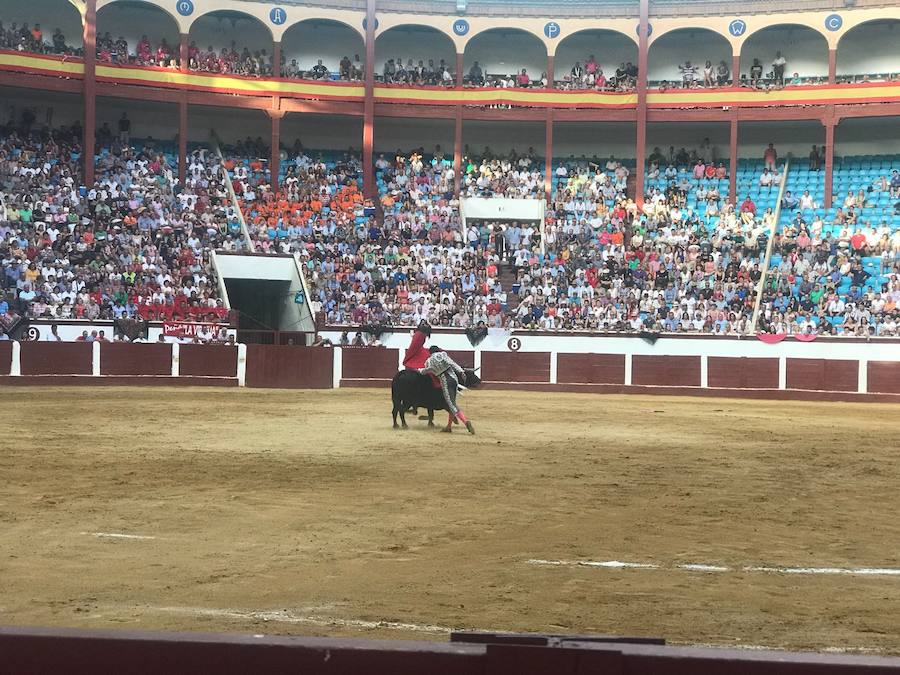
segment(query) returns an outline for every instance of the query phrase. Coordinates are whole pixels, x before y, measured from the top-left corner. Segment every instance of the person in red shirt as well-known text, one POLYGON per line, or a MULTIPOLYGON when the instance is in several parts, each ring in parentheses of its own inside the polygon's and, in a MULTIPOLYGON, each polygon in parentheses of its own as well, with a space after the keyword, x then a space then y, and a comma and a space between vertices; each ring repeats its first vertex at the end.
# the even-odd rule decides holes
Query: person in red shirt
POLYGON ((409 348, 406 351, 403 362, 403 366, 408 369, 419 369, 424 368, 425 363, 430 355, 429 351, 424 345, 425 341, 431 336, 431 328, 429 324, 423 320, 419 324, 413 334, 409 348))
POLYGON ((740 210, 743 213, 749 213, 755 215, 756 213, 756 205, 748 194, 744 201, 741 205, 740 210))
MULTIPOLYGON (((423 319, 413 333, 410 345, 405 354, 403 364, 405 369, 418 371, 423 368, 430 355, 429 349, 424 346, 425 341, 431 336, 431 326, 423 319)), ((441 388, 440 380, 433 375, 428 374, 432 381, 432 385, 436 388, 441 388)), ((418 410, 415 408, 411 411, 417 416, 418 410)))
POLYGON ((757 208, 749 195, 748 195, 740 207, 741 220, 748 225, 752 224, 755 218, 757 208))

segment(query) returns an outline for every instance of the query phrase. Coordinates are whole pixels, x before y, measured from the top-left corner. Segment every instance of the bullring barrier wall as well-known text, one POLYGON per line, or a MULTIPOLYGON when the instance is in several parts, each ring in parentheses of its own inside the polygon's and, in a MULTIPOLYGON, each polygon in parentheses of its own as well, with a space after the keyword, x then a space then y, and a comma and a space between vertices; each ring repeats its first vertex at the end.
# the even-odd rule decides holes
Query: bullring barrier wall
MULTIPOLYGON (((817 400, 876 400, 900 402, 900 341, 818 340, 812 343, 789 340, 772 345, 753 338, 737 339, 670 338, 651 343, 636 337, 589 337, 504 334, 506 350, 465 347, 462 334, 435 334, 431 342, 442 346, 463 366, 477 368, 487 388, 602 393, 651 393, 817 400)), ((387 387, 401 365, 405 349, 391 346, 367 347, 309 347, 270 345, 225 345, 95 342, 0 342, 0 384, 140 384, 238 386, 269 388, 387 387)), ((409 344, 409 332, 383 336, 386 344, 409 344)))
POLYGON ((0 627, 0 646, 4 672, 38 675, 45 673, 93 674, 102 672, 191 674, 210 672, 225 675, 253 672, 286 672, 310 675, 346 675, 353 672, 377 675, 583 675, 601 673, 609 675, 858 675, 897 673, 900 668, 900 658, 761 650, 757 651, 668 646, 656 640, 583 636, 501 635, 451 634, 451 642, 401 641, 221 634, 108 631, 55 628, 0 627))

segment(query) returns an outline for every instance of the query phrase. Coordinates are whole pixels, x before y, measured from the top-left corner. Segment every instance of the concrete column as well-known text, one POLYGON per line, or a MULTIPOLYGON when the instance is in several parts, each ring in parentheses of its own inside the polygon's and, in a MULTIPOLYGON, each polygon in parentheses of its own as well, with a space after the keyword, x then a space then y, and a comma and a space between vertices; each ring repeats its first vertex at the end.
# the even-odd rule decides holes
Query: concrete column
POLYGON ((281 41, 274 41, 273 46, 272 64, 273 76, 278 78, 282 77, 281 62, 281 41))
POLYGON ((736 184, 738 144, 738 129, 737 110, 732 111, 730 126, 730 148, 729 171, 729 198, 732 204, 737 204, 737 189, 736 184))
POLYGON ((276 111, 268 111, 271 121, 271 136, 270 159, 269 165, 272 190, 277 192, 280 185, 280 123, 284 114, 281 110, 276 111))
POLYGON ((455 111, 454 151, 453 165, 454 169, 454 193, 458 198, 460 193, 461 179, 462 145, 462 106, 457 105, 455 111))
POLYGON ((550 354, 550 367, 549 380, 551 384, 557 384, 558 380, 558 352, 552 351, 550 354))
POLYGON ((373 161, 374 129, 374 85, 376 0, 366 0, 366 45, 364 116, 363 133, 363 188, 365 196, 373 198, 377 196, 375 183, 373 161))
POLYGON ((836 84, 836 69, 837 53, 836 49, 829 49, 829 59, 828 82, 830 84, 836 84))
POLYGON ((646 135, 647 113, 647 83, 648 47, 649 0, 640 0, 639 7, 639 42, 637 95, 636 164, 635 201, 639 208, 643 206, 643 201, 645 189, 646 135))
POLYGON ((738 86, 740 82, 740 53, 732 55, 732 86, 738 86))
POLYGON ((96 121, 96 10, 97 0, 85 0, 85 10, 83 30, 84 62, 83 96, 84 112, 83 137, 82 141, 84 182, 90 188, 94 182, 94 160, 96 121))
POLYGON ((633 355, 630 353, 625 353, 625 361, 624 384, 626 386, 632 386, 632 369, 633 355))
POLYGON ((188 108, 186 94, 182 94, 181 100, 179 102, 178 163, 178 180, 183 189, 186 178, 187 146, 188 124, 188 108))
POLYGON ((172 377, 179 377, 180 373, 180 346, 178 342, 171 344, 171 359, 172 357, 171 374, 172 377))
POLYGON ((825 166, 825 178, 824 185, 825 199, 824 208, 831 208, 832 204, 833 182, 834 142, 834 135, 835 123, 833 117, 824 121, 826 135, 825 146, 825 156, 824 160, 825 166))
POLYGON ((553 147, 553 110, 548 108, 546 112, 546 129, 545 133, 546 137, 545 154, 545 200, 549 203, 552 196, 552 189, 553 171, 552 167, 553 147))
POLYGON ((179 70, 181 73, 185 73, 189 72, 189 34, 180 34, 179 51, 179 70))

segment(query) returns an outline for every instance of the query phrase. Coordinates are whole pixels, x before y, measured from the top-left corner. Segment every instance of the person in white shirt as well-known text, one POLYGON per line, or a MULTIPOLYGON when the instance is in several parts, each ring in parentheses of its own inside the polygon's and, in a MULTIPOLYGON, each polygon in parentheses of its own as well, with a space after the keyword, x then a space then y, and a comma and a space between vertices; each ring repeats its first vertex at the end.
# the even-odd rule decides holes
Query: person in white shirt
POLYGON ((784 84, 784 74, 786 66, 786 60, 780 51, 776 51, 776 57, 772 63, 774 79, 777 84, 783 86, 784 84))
POLYGON ((801 210, 813 209, 817 207, 812 197, 809 193, 809 191, 805 191, 800 200, 800 206, 801 210))

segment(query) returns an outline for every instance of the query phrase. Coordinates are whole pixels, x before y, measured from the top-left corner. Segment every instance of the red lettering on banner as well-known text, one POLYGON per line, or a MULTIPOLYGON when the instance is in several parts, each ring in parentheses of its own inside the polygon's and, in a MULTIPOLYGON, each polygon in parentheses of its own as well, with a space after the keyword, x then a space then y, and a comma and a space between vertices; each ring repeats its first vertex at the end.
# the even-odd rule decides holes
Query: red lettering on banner
POLYGON ((207 333, 213 336, 217 336, 217 331, 220 326, 218 324, 206 323, 169 322, 163 322, 163 334, 167 336, 182 337, 195 337, 202 332, 207 333))

